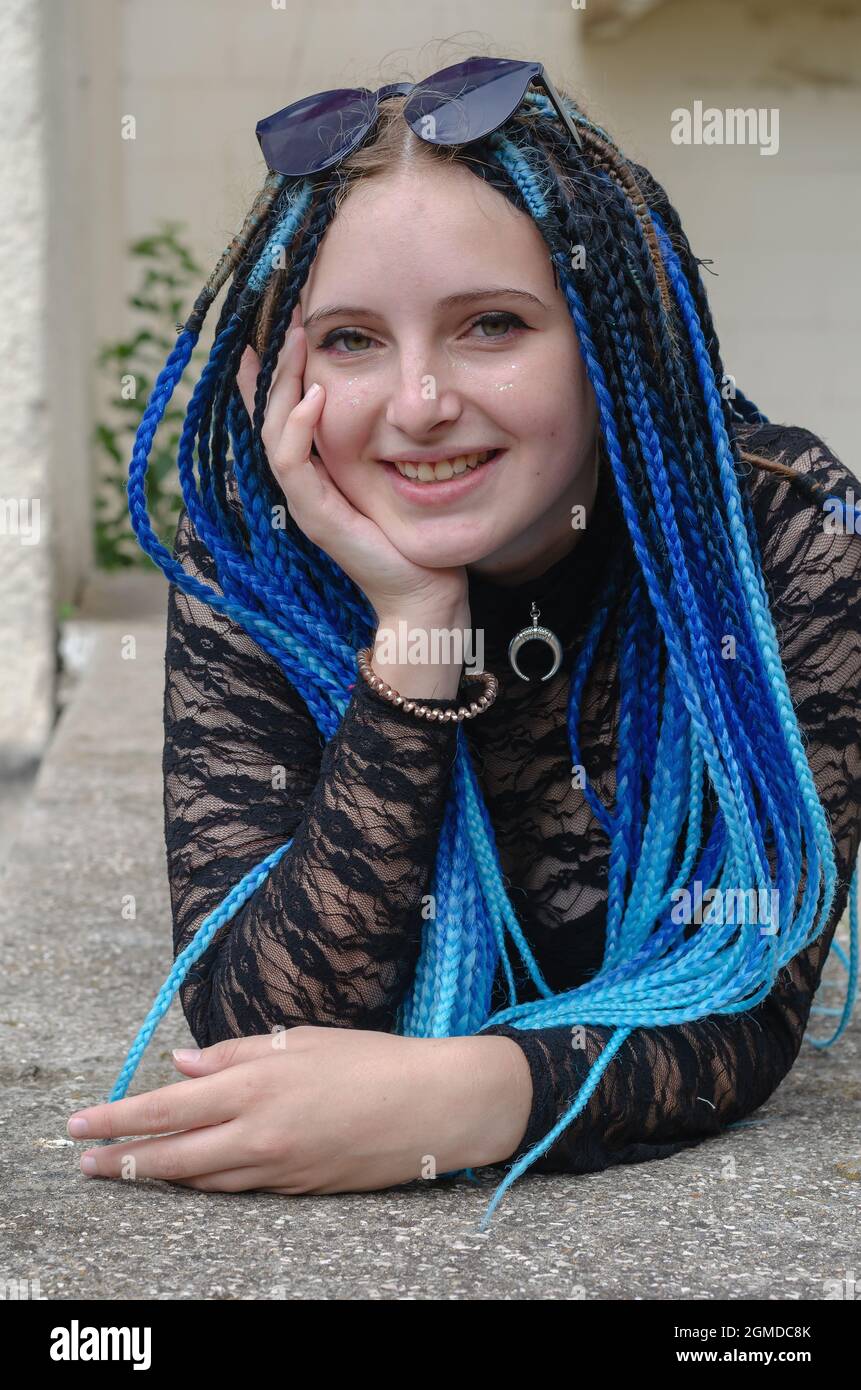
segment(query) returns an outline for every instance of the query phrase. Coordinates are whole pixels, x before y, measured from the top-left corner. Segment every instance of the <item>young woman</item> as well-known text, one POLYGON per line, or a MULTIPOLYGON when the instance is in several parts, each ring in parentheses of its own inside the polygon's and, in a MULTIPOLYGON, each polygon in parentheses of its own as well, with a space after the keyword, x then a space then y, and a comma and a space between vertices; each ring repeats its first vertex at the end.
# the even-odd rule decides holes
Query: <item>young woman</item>
POLYGON ((84 1112, 89 1136, 149 1136, 92 1151, 97 1174, 113 1177, 131 1152, 137 1171, 202 1189, 320 1193, 372 1189, 505 1163, 504 1187, 525 1169, 580 1172, 670 1155, 749 1115, 772 1094, 794 1063, 853 872, 861 831, 861 545, 852 530, 852 473, 808 429, 770 425, 725 374, 696 260, 665 192, 533 64, 475 58, 418 85, 304 99, 257 127, 270 174, 245 223, 210 277, 149 401, 130 470, 130 508, 140 542, 171 580, 166 658, 164 804, 176 961, 107 1104, 84 1112), (172 557, 149 529, 142 482, 153 435, 215 295, 232 273, 212 350, 189 408, 178 460, 185 501, 172 557), (177 1058, 186 1080, 140 1097, 121 1099, 143 1049, 177 988, 200 1056, 177 1058), (445 631, 483 644, 483 677, 432 637, 445 631))

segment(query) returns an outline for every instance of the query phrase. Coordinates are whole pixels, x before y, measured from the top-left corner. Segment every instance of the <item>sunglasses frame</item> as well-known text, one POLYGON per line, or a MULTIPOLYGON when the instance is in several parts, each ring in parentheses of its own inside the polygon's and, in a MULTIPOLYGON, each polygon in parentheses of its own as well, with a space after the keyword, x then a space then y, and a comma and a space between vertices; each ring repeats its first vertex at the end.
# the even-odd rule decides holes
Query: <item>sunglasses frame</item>
MULTIPOLYGON (((472 57, 432 75, 415 84, 402 82, 387 84, 372 93, 369 89, 331 89, 303 98, 258 121, 255 133, 266 163, 271 172, 291 177, 300 177, 319 172, 338 163, 359 147, 372 131, 378 121, 380 103, 392 95, 411 95, 431 88, 436 80, 451 73, 454 69, 476 61, 488 62, 486 58, 472 57), (349 98, 368 97, 372 103, 368 120, 342 148, 310 170, 282 169, 270 163, 263 141, 274 131, 280 131, 287 122, 278 120, 308 102, 339 94, 349 98)), ((499 63, 519 64, 523 78, 522 90, 508 112, 494 127, 469 141, 446 141, 433 138, 414 127, 410 121, 405 106, 403 114, 415 135, 429 143, 442 145, 467 144, 486 137, 504 125, 522 101, 528 87, 534 83, 542 88, 566 129, 581 150, 584 144, 575 124, 565 110, 560 96, 541 63, 498 58, 499 63)))

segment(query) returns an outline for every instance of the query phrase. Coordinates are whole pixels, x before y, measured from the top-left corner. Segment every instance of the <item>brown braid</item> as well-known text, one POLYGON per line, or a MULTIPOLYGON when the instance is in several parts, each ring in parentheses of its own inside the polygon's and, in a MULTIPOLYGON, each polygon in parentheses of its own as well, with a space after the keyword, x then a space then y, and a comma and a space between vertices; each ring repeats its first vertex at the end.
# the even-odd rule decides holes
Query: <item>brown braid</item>
POLYGON ((195 302, 194 308, 184 327, 198 331, 212 303, 223 285, 241 261, 260 224, 269 211, 276 195, 284 183, 284 176, 270 171, 255 199, 238 234, 234 236, 225 248, 195 302))
POLYGON ((605 141, 589 126, 582 129, 584 143, 593 148, 596 165, 610 174, 622 187, 633 206, 651 254, 661 298, 668 321, 672 319, 672 302, 656 233, 644 195, 627 162, 619 151, 605 141))
POLYGON ((739 449, 739 457, 747 462, 786 479, 805 493, 815 505, 821 506, 826 498, 826 494, 813 479, 776 460, 772 460, 744 449, 739 449))

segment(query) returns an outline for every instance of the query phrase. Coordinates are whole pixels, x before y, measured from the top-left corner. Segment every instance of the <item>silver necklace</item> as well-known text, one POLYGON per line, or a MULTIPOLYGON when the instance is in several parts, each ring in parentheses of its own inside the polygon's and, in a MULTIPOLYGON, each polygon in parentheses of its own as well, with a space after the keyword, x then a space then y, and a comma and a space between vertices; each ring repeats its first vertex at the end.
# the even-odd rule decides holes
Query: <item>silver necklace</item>
POLYGON ((538 623, 540 610, 533 600, 530 610, 532 622, 530 626, 524 627, 513 636, 508 646, 508 658, 513 670, 520 679, 528 682, 534 679, 521 671, 517 662, 517 656, 521 648, 527 641, 540 640, 550 647, 553 657, 552 668, 540 678, 543 683, 554 677, 560 666, 563 654, 561 644, 555 633, 547 627, 538 623))

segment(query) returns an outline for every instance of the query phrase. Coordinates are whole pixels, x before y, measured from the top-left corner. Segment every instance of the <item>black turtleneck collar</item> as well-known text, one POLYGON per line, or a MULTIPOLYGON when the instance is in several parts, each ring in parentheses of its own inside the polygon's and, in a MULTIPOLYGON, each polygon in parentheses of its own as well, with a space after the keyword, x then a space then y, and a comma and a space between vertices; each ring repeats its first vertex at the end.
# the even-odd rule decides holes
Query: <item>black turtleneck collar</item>
POLYGON ((473 628, 483 627, 485 648, 506 648, 514 633, 531 624, 530 608, 534 601, 540 610, 539 624, 552 628, 564 645, 581 629, 614 551, 623 539, 624 524, 609 465, 602 452, 595 500, 585 528, 570 551, 540 574, 517 585, 501 584, 468 570, 471 621, 473 628))

